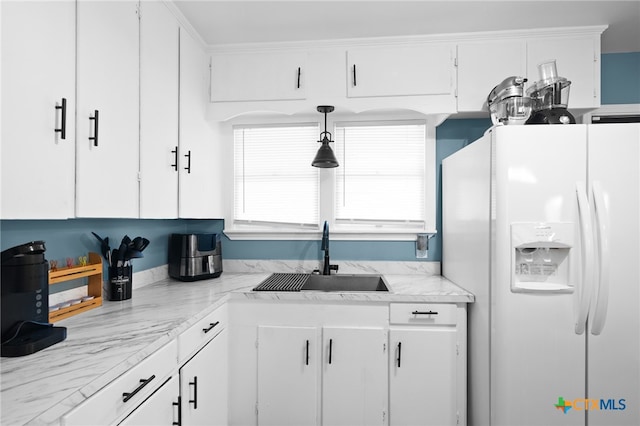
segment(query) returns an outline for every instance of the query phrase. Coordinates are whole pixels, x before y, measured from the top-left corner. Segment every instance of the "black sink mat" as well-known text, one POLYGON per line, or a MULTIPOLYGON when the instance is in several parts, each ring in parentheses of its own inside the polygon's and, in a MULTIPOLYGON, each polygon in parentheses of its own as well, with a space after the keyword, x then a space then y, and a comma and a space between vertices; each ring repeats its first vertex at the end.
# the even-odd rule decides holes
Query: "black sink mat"
POLYGON ((306 282, 310 274, 296 273, 274 273, 256 286, 252 291, 276 291, 299 292, 306 282))

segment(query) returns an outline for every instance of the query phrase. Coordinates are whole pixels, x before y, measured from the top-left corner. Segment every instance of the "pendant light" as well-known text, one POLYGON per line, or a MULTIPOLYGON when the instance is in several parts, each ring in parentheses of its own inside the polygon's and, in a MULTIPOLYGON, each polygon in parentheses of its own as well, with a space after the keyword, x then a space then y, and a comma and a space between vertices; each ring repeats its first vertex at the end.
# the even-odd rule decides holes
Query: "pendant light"
POLYGON ((320 135, 320 140, 317 142, 322 143, 312 163, 312 166, 322 168, 331 168, 338 167, 339 165, 334 153, 329 144, 331 141, 331 134, 327 130, 327 114, 335 110, 333 106, 318 106, 317 111, 325 114, 325 130, 320 135))

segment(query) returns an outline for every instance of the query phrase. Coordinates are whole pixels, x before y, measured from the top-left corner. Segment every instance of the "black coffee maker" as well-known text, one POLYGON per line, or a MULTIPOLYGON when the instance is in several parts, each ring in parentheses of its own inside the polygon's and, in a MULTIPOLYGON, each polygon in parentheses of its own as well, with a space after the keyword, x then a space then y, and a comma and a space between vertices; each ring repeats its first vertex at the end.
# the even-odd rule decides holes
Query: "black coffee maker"
POLYGON ((48 263, 44 256, 45 246, 43 241, 33 241, 2 251, 1 256, 1 357, 13 357, 29 355, 66 339, 66 327, 53 327, 48 320, 48 293, 48 263))

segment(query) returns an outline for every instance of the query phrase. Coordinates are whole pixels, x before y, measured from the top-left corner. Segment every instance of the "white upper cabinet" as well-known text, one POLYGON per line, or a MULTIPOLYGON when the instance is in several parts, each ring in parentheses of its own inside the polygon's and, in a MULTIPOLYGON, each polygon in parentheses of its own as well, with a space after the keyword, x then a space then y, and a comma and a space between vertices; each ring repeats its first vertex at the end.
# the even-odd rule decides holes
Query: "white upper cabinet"
POLYGON ((137 1, 109 2, 79 1, 77 5, 77 122, 76 217, 111 217, 134 218, 139 216, 138 198, 139 138, 139 29, 137 1))
POLYGON ((209 58, 195 39, 187 31, 180 29, 180 72, 179 85, 180 89, 179 112, 179 218, 222 218, 220 167, 220 145, 215 139, 212 126, 207 120, 206 115, 208 101, 209 75, 209 58))
POLYGON ((458 45, 458 112, 484 111, 488 113, 487 96, 494 87, 510 76, 520 76, 525 77, 527 73, 527 48, 525 40, 501 40, 495 41, 484 40, 475 42, 463 42, 458 45))
POLYGON ((178 144, 179 48, 179 23, 163 2, 141 2, 140 39, 140 218, 178 218, 178 144))
POLYGON ((303 52, 294 51, 286 52, 215 53, 211 56, 211 101, 258 101, 291 100, 305 99, 305 85, 307 77, 306 60, 307 53, 303 52))
POLYGON ((2 91, 1 170, 1 188, 0 219, 62 219, 74 216, 75 108, 75 1, 13 2, 2 1, 0 5, 1 9, 2 47, 2 91))
POLYGON ((584 108, 591 109, 600 107, 600 35, 594 35, 563 37, 541 38, 527 41, 527 75, 529 86, 540 79, 538 65, 555 59, 556 63, 558 76, 566 78, 571 81, 568 110, 584 108))
POLYGON ((420 95, 453 95, 455 90, 455 44, 424 44, 422 45, 402 45, 383 47, 372 47, 352 48, 347 51, 348 75, 347 97, 370 97, 420 95))

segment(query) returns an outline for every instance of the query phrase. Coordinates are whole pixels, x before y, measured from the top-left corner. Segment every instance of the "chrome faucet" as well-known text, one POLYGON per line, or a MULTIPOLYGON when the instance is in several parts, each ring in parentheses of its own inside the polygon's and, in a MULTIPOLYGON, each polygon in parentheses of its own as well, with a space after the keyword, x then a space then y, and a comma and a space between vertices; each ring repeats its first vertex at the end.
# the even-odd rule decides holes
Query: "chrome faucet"
POLYGON ((324 252, 324 262, 323 266, 322 275, 330 275, 332 269, 333 270, 338 271, 338 265, 330 265, 329 244, 329 226, 327 221, 325 221, 324 224, 321 248, 324 252))

